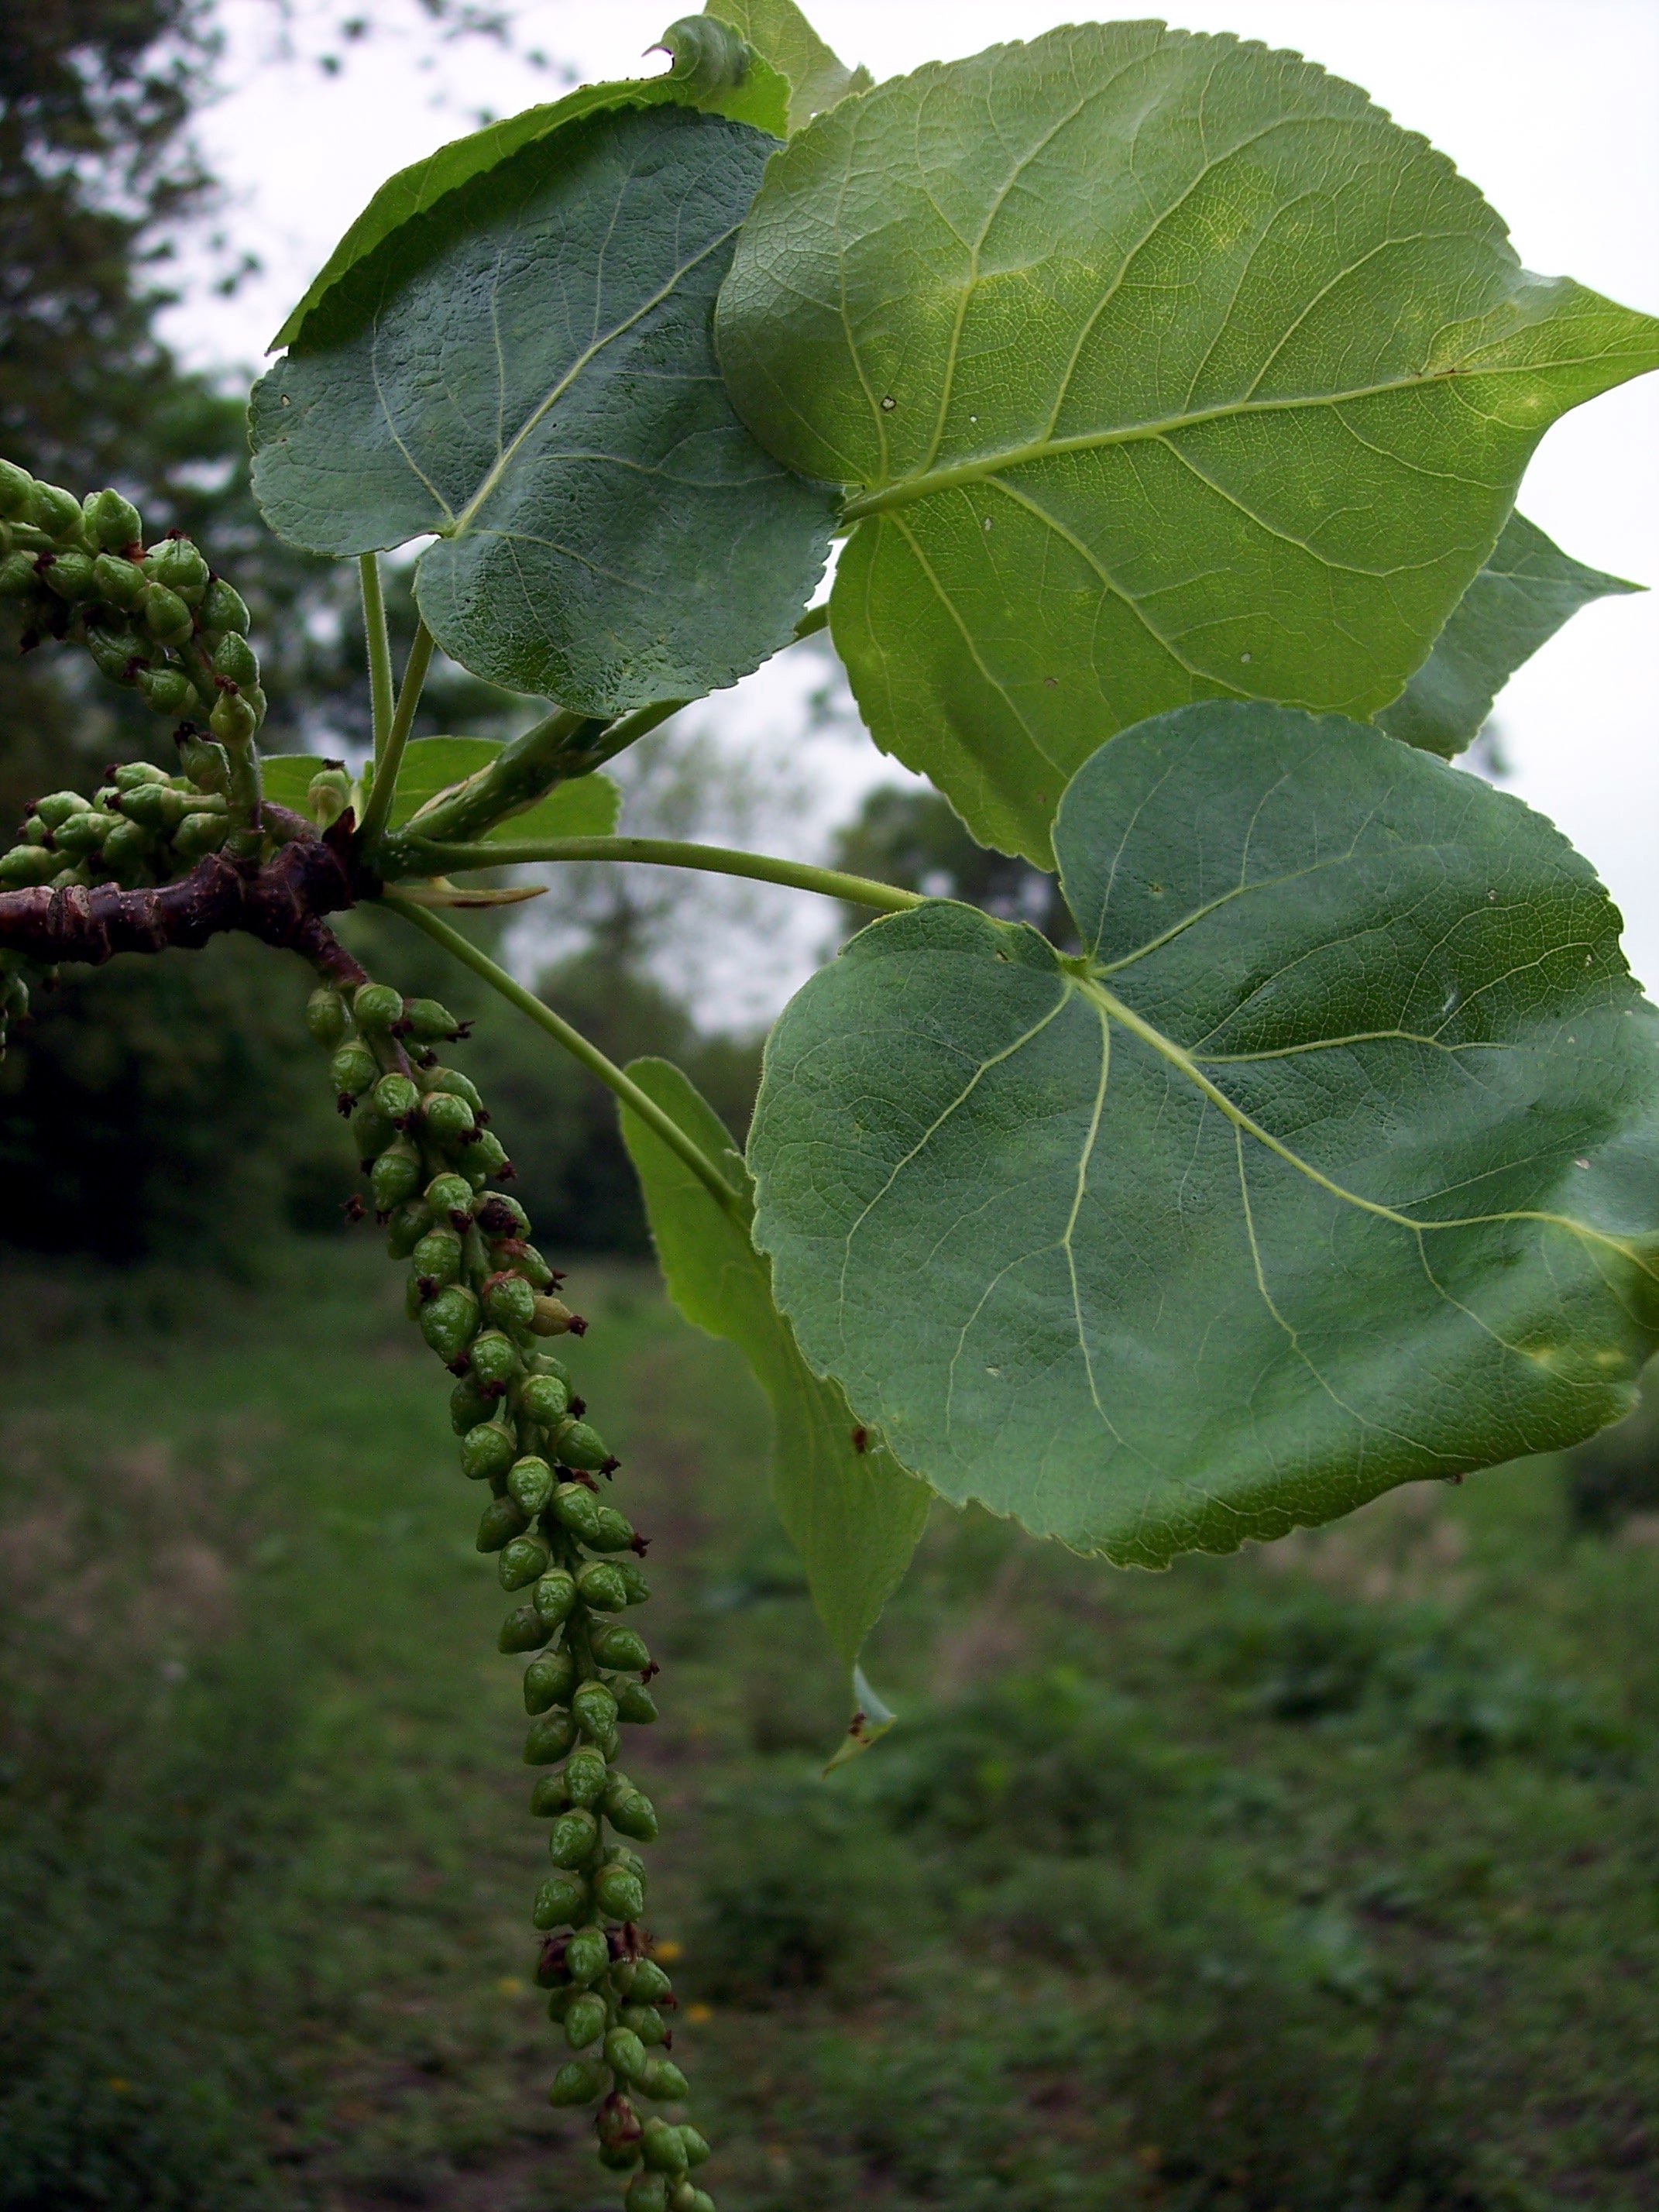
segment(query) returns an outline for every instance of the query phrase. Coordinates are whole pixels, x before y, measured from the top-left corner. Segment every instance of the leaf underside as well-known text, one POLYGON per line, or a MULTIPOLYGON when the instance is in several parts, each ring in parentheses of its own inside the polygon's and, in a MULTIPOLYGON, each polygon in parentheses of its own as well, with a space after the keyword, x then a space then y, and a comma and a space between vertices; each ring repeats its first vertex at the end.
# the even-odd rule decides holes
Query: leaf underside
POLYGON ((589 114, 537 141, 411 222, 344 283, 328 306, 326 343, 307 337, 254 387, 255 488, 268 521, 291 541, 335 555, 388 548, 437 532, 416 569, 416 601, 439 644, 475 674, 595 714, 613 714, 727 685, 787 643, 826 559, 832 500, 768 457, 733 415, 712 352, 711 307, 772 141, 745 126, 671 105, 589 114))
POLYGON ((741 414, 770 451, 803 473, 845 485, 854 529, 837 568, 832 631, 875 740, 942 788, 981 842, 1050 864, 1049 823, 1067 780, 1103 738, 1155 713, 1202 698, 1269 698, 1367 719, 1399 696, 1496 542, 1537 439, 1565 409, 1659 362, 1659 325, 1571 283, 1522 271, 1499 220, 1450 163, 1346 84, 1291 54, 1144 22, 1074 27, 896 80, 823 116, 775 157, 740 242, 716 324, 723 368, 741 414))
POLYGON ((848 94, 870 88, 874 82, 866 69, 844 65, 813 28, 793 0, 707 0, 705 12, 737 29, 758 52, 789 81, 788 131, 799 132, 814 115, 830 107, 848 94))
MULTIPOLYGON (((780 1518, 804 1561, 816 1608, 839 1656, 849 1667, 905 1571, 927 1518, 931 1496, 872 1435, 855 1441, 856 1423, 839 1388, 811 1374, 773 1300, 768 1264, 756 1251, 745 1225, 725 1212, 678 1156, 624 1108, 622 1117, 625 1141, 641 1183, 653 1234, 671 1297, 683 1316, 698 1328, 738 1346, 767 1395, 774 1413, 773 1492, 780 1518)), ((659 1059, 632 1062, 627 1073, 720 1165, 749 1200, 747 1171, 717 1115, 679 1069, 659 1059)))
POLYGON ((1474 741, 1492 710, 1497 695, 1511 676, 1582 607, 1603 596, 1631 593, 1642 587, 1579 563, 1556 546, 1541 530, 1517 514, 1510 516, 1493 550, 1449 617, 1429 659, 1411 679, 1401 696, 1371 719, 1397 738, 1449 758, 1474 741))
POLYGON ((1566 1445, 1629 1410, 1637 1371, 1659 1337, 1659 1018, 1640 1000, 1617 946, 1618 916, 1586 863, 1519 801, 1368 727, 1277 707, 1208 704, 1170 713, 1103 746, 1066 793, 1054 840, 1085 954, 1066 963, 1035 933, 944 902, 875 923, 802 990, 774 1031, 749 1152, 757 1186, 757 1236, 807 1358, 933 1487, 1124 1564, 1160 1565, 1182 1549, 1223 1550, 1338 1516, 1389 1486, 1566 1445))

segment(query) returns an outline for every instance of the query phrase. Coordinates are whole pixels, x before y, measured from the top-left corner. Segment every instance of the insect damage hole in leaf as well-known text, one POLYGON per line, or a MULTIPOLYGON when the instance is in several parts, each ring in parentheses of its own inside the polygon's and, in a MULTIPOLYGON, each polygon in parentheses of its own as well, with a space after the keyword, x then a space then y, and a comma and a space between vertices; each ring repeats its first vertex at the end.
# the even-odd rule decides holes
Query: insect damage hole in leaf
POLYGON ((798 995, 774 1032, 750 1144, 759 1242, 807 1358, 934 1487, 1121 1562, 1147 1565, 1330 1518, 1391 1486, 1570 1443, 1626 1410, 1659 1325, 1659 1077, 1655 1024, 1617 951, 1618 917, 1586 863, 1521 803, 1364 726, 1283 708, 1210 704, 1160 717, 1103 746, 1069 787, 1054 831, 1064 889, 1086 951, 1067 961, 1034 932, 944 902, 873 924, 798 995))

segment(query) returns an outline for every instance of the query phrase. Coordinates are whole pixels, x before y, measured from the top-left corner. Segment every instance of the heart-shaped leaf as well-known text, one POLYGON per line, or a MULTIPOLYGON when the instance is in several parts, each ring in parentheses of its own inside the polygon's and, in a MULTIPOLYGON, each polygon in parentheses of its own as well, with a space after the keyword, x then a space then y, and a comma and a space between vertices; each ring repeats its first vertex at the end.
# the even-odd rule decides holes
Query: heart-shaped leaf
POLYGON ((712 304, 773 140, 745 126, 672 104, 585 113, 517 150, 403 224, 338 283, 253 394, 254 484, 266 518, 282 535, 321 552, 354 554, 436 533, 416 570, 416 598, 430 629, 450 655, 478 675, 605 715, 729 684, 787 642, 826 558, 832 500, 769 458, 733 415, 712 353, 712 304))
POLYGON ((1617 947, 1618 916, 1587 864, 1520 801, 1364 726, 1268 706, 1203 704, 1156 719, 1103 746, 1068 788, 1054 837, 1085 953, 1064 959, 1033 931, 943 902, 875 923, 801 991, 773 1033, 750 1151, 757 1185, 757 1238, 808 1358, 935 1488, 1121 1562, 1158 1565, 1184 1548, 1220 1550, 1339 1515, 1391 1486, 1569 1444, 1630 1408, 1638 1368, 1659 1341, 1659 1018, 1640 1000, 1617 947))
MULTIPOLYGON (((860 1428, 838 1388, 811 1375, 772 1297, 769 1269, 750 1240, 747 1222, 723 1210, 684 1161, 626 1109, 622 1116, 624 1139, 639 1177, 669 1293, 679 1311, 696 1327, 738 1346, 771 1403, 775 1424, 771 1484, 780 1518, 804 1561, 816 1608, 840 1656, 850 1667, 907 1567, 927 1518, 931 1493, 897 1463, 878 1437, 860 1428)), ((747 1171, 719 1118, 679 1069, 661 1060, 630 1063, 628 1073, 726 1171, 749 1206, 747 1171)))
POLYGON ((1065 782, 1103 738, 1154 713, 1201 697, 1266 697, 1368 718, 1398 696, 1494 545, 1538 438, 1565 410, 1659 362, 1659 322, 1520 267, 1498 218, 1449 161, 1346 85, 1293 54, 1144 22, 1073 27, 889 82, 822 117, 775 157, 742 237, 718 313, 720 359, 742 416, 772 453, 803 473, 847 485, 854 532, 838 567, 832 632, 876 742, 938 784, 981 842, 1050 864, 1049 825, 1065 782))
POLYGON ((736 27, 753 49, 784 76, 788 84, 787 132, 798 132, 817 114, 853 93, 870 88, 874 81, 864 67, 849 68, 839 60, 792 0, 707 0, 705 13, 736 27))
POLYGON ((1582 607, 1600 597, 1634 592, 1644 587, 1583 566, 1560 550, 1542 531, 1517 514, 1510 516, 1492 552, 1449 619, 1429 659, 1410 680, 1401 697, 1372 718, 1379 726, 1404 741, 1449 758, 1473 742, 1492 712, 1496 696, 1516 670, 1582 607))

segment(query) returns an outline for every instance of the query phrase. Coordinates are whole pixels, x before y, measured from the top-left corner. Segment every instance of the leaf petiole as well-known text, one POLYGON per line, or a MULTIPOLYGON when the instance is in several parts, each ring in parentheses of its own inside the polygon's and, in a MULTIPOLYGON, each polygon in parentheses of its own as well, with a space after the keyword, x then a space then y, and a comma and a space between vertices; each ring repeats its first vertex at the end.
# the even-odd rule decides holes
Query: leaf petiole
POLYGON ((362 555, 359 560, 371 696, 374 760, 377 774, 389 738, 393 714, 393 684, 384 594, 376 554, 371 551, 362 555))
POLYGON ((377 750, 374 781, 365 806, 360 840, 363 852, 370 854, 384 833, 396 787, 398 772, 434 647, 434 641, 423 619, 417 625, 383 750, 377 750))
POLYGON ((381 902, 433 939, 551 1036, 604 1084, 693 1170, 721 1206, 735 1213, 740 1212, 740 1198, 711 1158, 648 1095, 600 1049, 457 930, 407 897, 388 890, 381 902))
POLYGON ((925 903, 925 895, 854 875, 769 855, 676 840, 625 836, 593 836, 467 844, 412 843, 409 848, 413 863, 431 875, 513 865, 606 860, 681 867, 773 883, 890 912, 905 911, 925 903))

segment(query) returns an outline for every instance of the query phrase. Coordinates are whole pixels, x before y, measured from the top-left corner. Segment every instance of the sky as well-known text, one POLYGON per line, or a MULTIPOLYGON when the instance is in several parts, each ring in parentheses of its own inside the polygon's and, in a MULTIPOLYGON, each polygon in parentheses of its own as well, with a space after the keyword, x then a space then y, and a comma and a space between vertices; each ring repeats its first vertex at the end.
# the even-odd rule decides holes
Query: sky
MULTIPOLYGON (((1190 30, 1228 30, 1302 52, 1351 80, 1449 154, 1505 217, 1523 263, 1546 274, 1567 273, 1631 306, 1659 314, 1659 0, 1195 0, 1169 17, 1190 30)), ((329 77, 316 61, 347 7, 293 0, 295 55, 277 49, 270 0, 223 0, 225 94, 202 117, 198 137, 228 192, 222 223, 264 267, 230 299, 213 293, 214 254, 186 248, 185 297, 167 315, 167 334, 192 362, 227 372, 257 370, 267 340, 345 227, 386 176, 477 123, 556 94, 560 78, 480 40, 438 45, 412 9, 329 77)), ((1597 866, 1625 914, 1631 965, 1652 990, 1659 979, 1659 592, 1591 605, 1510 683, 1497 710, 1510 787, 1553 820, 1597 866)), ((1521 492, 1522 510, 1577 558, 1636 581, 1659 586, 1659 377, 1648 377, 1576 410, 1547 435, 1521 492)), ((851 813, 861 791, 898 773, 864 741, 809 725, 808 700, 824 672, 798 650, 703 712, 713 735, 764 776, 769 750, 780 766, 776 803, 751 817, 777 849, 819 859, 831 823, 851 813)), ((1083 11, 1031 0, 816 0, 815 24, 846 60, 866 62, 879 78, 1076 19, 1083 11)), ((519 56, 538 48, 584 78, 627 76, 660 65, 641 58, 673 12, 666 0, 536 0, 516 11, 519 56)), ((706 1008, 721 1019, 762 1019, 802 979, 826 943, 827 917, 816 902, 779 896, 756 908, 764 945, 700 975, 706 1008)))

